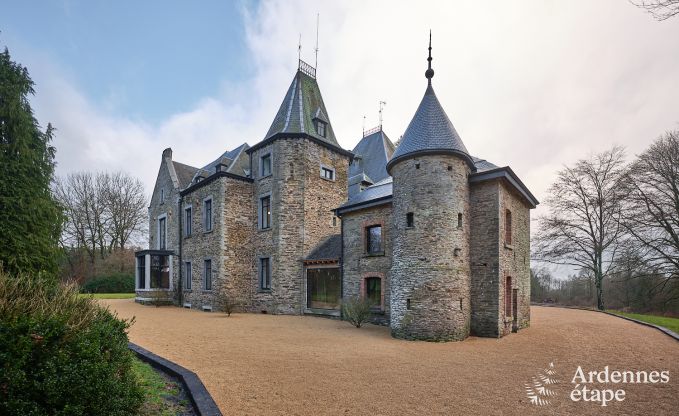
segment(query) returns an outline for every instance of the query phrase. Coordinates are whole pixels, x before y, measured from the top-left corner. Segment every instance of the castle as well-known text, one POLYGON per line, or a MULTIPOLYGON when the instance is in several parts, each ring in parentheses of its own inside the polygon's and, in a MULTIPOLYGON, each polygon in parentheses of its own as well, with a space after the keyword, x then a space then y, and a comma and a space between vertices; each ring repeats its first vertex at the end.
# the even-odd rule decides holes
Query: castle
POLYGON ((339 146, 315 76, 315 69, 302 61, 264 139, 251 147, 245 144, 224 153, 201 169, 174 161, 171 148, 164 150, 149 209, 149 249, 136 252, 136 301, 147 302, 159 292, 179 306, 205 310, 219 310, 222 296, 240 303, 246 312, 341 316, 341 301, 361 297, 371 302, 373 322, 389 325, 396 338, 442 341, 462 340, 471 335, 497 338, 530 325, 530 212, 539 202, 509 167, 500 167, 470 155, 442 107, 432 87, 431 47, 430 43, 425 96, 396 148, 380 127, 367 132, 351 153, 339 146))

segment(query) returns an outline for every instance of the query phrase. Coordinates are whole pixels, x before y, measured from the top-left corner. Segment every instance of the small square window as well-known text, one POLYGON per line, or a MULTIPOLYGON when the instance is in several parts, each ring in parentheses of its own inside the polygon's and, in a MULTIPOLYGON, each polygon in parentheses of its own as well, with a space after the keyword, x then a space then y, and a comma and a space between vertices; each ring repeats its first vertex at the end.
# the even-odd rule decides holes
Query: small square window
POLYGON ((271 160, 271 155, 270 153, 261 157, 260 164, 260 171, 261 177, 265 177, 271 175, 272 171, 271 160))
POLYGON ((321 178, 333 181, 335 173, 334 169, 323 166, 321 166, 321 178))
POLYGON ((415 166, 416 169, 420 169, 420 163, 416 163, 415 166))
POLYGON ((407 222, 407 227, 410 228, 414 227, 414 213, 410 212, 406 214, 407 222))

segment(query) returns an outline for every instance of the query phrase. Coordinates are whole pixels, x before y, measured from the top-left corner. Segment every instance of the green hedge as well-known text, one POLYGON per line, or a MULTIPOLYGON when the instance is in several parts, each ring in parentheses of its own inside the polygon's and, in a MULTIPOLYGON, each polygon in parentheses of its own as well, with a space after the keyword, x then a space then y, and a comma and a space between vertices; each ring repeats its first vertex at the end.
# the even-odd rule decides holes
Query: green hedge
POLYGON ((13 278, 0 274, 0 415, 135 415, 143 401, 143 392, 132 369, 133 356, 129 350, 126 332, 132 322, 121 321, 91 298, 78 297, 76 287, 50 287, 25 277, 13 278))
POLYGON ((122 273, 116 273, 112 274, 98 276, 84 283, 81 287, 81 292, 86 293, 135 293, 135 285, 134 276, 122 273))

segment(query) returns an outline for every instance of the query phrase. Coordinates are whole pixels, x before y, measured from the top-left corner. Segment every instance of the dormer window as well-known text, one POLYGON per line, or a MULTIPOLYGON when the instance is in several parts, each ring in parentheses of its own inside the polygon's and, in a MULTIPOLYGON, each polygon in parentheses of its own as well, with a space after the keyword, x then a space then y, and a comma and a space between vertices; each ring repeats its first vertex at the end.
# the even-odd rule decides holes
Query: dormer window
POLYGON ((317 134, 322 137, 326 137, 326 131, 327 123, 324 122, 320 120, 316 120, 316 126, 317 134))

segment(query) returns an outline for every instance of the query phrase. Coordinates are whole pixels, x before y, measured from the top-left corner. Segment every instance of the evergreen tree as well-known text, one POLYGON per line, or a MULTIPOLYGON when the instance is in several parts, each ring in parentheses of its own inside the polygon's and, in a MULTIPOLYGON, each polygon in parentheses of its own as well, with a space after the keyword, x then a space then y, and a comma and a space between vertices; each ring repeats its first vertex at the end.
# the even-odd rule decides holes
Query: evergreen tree
POLYGON ((55 148, 50 145, 54 130, 50 124, 43 133, 33 114, 28 97, 34 94, 33 83, 25 67, 11 60, 9 52, 6 48, 0 56, 0 267, 10 274, 25 273, 56 276, 59 249, 58 242, 64 215, 49 188, 53 180, 55 148))

